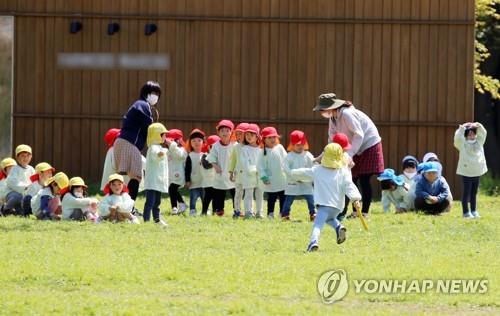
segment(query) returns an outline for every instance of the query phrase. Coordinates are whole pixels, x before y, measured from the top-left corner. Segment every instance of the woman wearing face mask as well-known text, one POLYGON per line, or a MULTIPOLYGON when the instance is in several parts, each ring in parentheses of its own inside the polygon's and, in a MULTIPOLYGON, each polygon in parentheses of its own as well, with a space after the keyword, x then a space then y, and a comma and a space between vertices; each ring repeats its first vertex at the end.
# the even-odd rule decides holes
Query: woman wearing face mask
MULTIPOLYGON (((328 140, 331 140, 333 135, 339 132, 347 135, 352 147, 345 152, 353 159, 354 166, 351 170, 354 184, 359 182, 361 188, 362 200, 362 214, 366 217, 368 213, 372 198, 372 189, 370 183, 370 178, 383 172, 384 166, 381 138, 375 125, 371 119, 363 112, 355 108, 351 102, 339 99, 333 93, 319 95, 317 106, 312 110, 320 111, 321 115, 329 120, 328 140)), ((344 210, 339 216, 340 218, 344 217, 347 211, 347 202, 344 210)), ((355 211, 350 217, 355 217, 355 211)))
POLYGON ((479 185, 479 178, 487 172, 487 168, 483 146, 486 140, 487 132, 481 123, 466 123, 459 126, 454 135, 454 145, 459 152, 459 159, 457 169, 457 174, 462 176, 463 182, 462 207, 464 218, 476 218, 480 217, 476 207, 476 197, 479 185))
POLYGON ((132 104, 123 118, 121 131, 119 136, 114 143, 114 149, 116 168, 119 174, 129 176, 130 180, 127 185, 131 198, 135 201, 139 188, 139 184, 142 178, 142 157, 141 152, 145 145, 147 137, 147 132, 149 125, 159 120, 159 114, 155 106, 161 95, 161 89, 159 83, 152 81, 148 81, 141 89, 139 99, 132 104))

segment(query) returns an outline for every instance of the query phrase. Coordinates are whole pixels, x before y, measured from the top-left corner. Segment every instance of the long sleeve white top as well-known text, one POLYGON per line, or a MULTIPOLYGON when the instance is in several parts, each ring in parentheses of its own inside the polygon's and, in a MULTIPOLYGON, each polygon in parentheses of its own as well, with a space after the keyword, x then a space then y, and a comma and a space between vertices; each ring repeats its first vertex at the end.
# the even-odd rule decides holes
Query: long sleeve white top
POLYGON ((235 184, 230 180, 229 171, 230 159, 232 151, 236 143, 231 143, 227 145, 222 145, 219 141, 213 145, 207 158, 208 161, 213 164, 217 164, 221 168, 222 172, 220 174, 216 172, 214 177, 213 186, 216 189, 222 190, 226 190, 234 188, 235 184))
POLYGON ((85 198, 78 198, 74 196, 70 193, 66 193, 63 198, 61 203, 62 209, 62 220, 69 220, 71 216, 75 209, 80 209, 84 212, 90 210, 90 205, 93 201, 97 203, 97 199, 87 197, 85 198))
POLYGON ((117 211, 121 213, 131 213, 134 206, 134 202, 128 193, 122 193, 121 195, 111 194, 106 195, 101 201, 99 205, 99 214, 103 217, 107 217, 110 213, 110 207, 114 206, 118 207, 117 211))
POLYGON ((167 154, 169 150, 167 148, 163 148, 161 145, 153 144, 148 149, 146 159, 146 164, 144 182, 144 188, 147 190, 153 190, 161 192, 166 193, 168 192, 169 180, 169 167, 167 154), (160 152, 164 155, 159 156, 160 152))
POLYGON ((260 147, 256 147, 245 145, 240 150, 238 160, 241 164, 241 169, 237 175, 241 180, 241 182, 243 189, 247 189, 256 188, 260 186, 260 182, 257 168, 260 157, 262 154, 262 150, 260 147))
POLYGON ((331 142, 333 135, 339 132, 346 134, 352 146, 347 152, 352 157, 360 154, 367 149, 375 145, 381 141, 381 138, 375 125, 371 119, 363 112, 357 109, 353 106, 340 109, 337 119, 331 118, 329 121, 329 132, 328 130, 329 137, 328 142, 331 142))
MULTIPOLYGON (((289 175, 291 170, 302 168, 309 168, 313 167, 314 163, 314 158, 312 154, 308 151, 304 151, 301 153, 297 153, 292 151, 287 154, 285 165, 285 168, 288 175, 289 175)), ((285 190, 285 194, 288 195, 298 196, 299 195, 313 195, 313 185, 312 180, 297 181, 290 176, 288 176, 287 179, 287 185, 285 190)))
POLYGON ((355 184, 352 181, 351 177, 345 168, 335 169, 326 168, 321 165, 316 165, 311 168, 303 168, 291 170, 291 176, 297 180, 313 180, 314 186, 314 201, 316 205, 332 207, 343 210, 345 203, 345 196, 347 195, 351 201, 357 201, 361 200, 361 195, 355 184))
POLYGON ((187 157, 187 153, 185 149, 174 142, 169 145, 167 157, 168 155, 168 162, 169 182, 182 186, 185 184, 185 161, 187 157))
POLYGON ((381 200, 384 212, 390 212, 391 203, 396 208, 408 210, 414 208, 409 206, 407 197, 409 193, 410 186, 405 183, 403 185, 397 186, 396 190, 392 191, 388 190, 382 190, 382 196, 381 200))
POLYGON ((258 169, 260 179, 267 178, 270 183, 268 184, 263 184, 263 192, 274 192, 285 191, 287 184, 287 179, 285 171, 283 165, 287 156, 287 152, 281 144, 278 144, 271 149, 267 148, 264 149, 259 160, 258 169))
POLYGON ((457 150, 459 150, 459 157, 456 174, 469 177, 477 177, 483 175, 488 171, 483 147, 486 139, 487 133, 486 129, 480 124, 478 124, 477 133, 477 141, 474 143, 468 143, 464 135, 465 127, 461 126, 456 131, 454 137, 454 145, 457 150))
POLYGON ((26 193, 28 186, 32 183, 30 177, 35 174, 35 170, 32 166, 22 167, 16 164, 11 170, 7 178, 6 182, 8 187, 7 192, 11 192, 14 191, 20 193, 24 195, 26 193))

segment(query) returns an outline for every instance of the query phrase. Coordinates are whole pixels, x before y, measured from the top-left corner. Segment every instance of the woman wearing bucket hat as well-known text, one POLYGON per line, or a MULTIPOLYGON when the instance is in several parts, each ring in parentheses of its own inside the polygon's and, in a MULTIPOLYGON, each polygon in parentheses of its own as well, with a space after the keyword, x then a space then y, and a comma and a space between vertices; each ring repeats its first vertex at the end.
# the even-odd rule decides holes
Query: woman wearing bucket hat
POLYGON ((143 175, 142 167, 143 163, 141 152, 146 144, 148 126, 159 119, 159 114, 155 106, 161 95, 161 89, 159 83, 152 81, 147 81, 141 89, 139 99, 132 104, 123 118, 121 131, 114 144, 114 151, 116 167, 118 173, 129 176, 130 180, 128 186, 132 199, 135 200, 139 190, 139 185, 143 175))
MULTIPOLYGON (((351 144, 351 148, 346 151, 354 162, 354 166, 351 170, 354 184, 359 181, 361 189, 363 203, 362 208, 362 212, 365 217, 368 213, 372 198, 372 189, 370 183, 370 178, 374 175, 383 172, 384 168, 384 160, 383 156, 381 138, 375 125, 371 119, 363 112, 355 108, 351 102, 340 99, 333 93, 319 95, 316 107, 312 111, 319 111, 323 117, 329 119, 329 128, 328 132, 330 141, 334 134, 340 132, 346 134, 351 144)), ((341 216, 346 214, 347 206, 342 213, 341 216)), ((356 213, 354 211, 352 215, 354 217, 356 213)))

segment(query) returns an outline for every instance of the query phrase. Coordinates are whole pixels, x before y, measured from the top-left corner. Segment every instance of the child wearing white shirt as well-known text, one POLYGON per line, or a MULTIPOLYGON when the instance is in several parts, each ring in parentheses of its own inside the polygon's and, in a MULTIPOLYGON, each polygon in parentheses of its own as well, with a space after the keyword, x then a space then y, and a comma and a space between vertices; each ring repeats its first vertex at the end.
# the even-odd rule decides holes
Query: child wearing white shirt
POLYGON ((242 184, 242 164, 239 158, 241 150, 245 144, 244 145, 245 137, 245 133, 248 128, 249 124, 244 122, 237 125, 235 129, 235 136, 237 142, 234 147, 230 159, 230 164, 229 168, 230 180, 235 183, 234 211, 233 218, 238 219, 241 215, 241 204, 244 194, 244 190, 242 184))
POLYGON ((10 158, 4 158, 0 163, 0 216, 3 216, 3 210, 6 196, 7 192, 6 180, 9 174, 13 167, 17 165, 17 163, 14 159, 10 158))
POLYGON ((60 196, 66 194, 69 190, 69 180, 66 174, 62 172, 58 172, 46 182, 46 186, 32 198, 31 203, 32 212, 39 220, 60 220, 62 211, 61 206, 60 196))
POLYGON ((204 145, 205 133, 198 129, 194 129, 190 132, 187 148, 189 153, 185 165, 185 172, 186 186, 189 190, 190 198, 190 216, 197 216, 196 204, 198 199, 203 199, 203 176, 201 162, 203 154, 202 150, 204 145))
POLYGON ((207 139, 206 143, 203 149, 204 153, 201 158, 201 162, 202 168, 201 167, 202 179, 203 197, 202 206, 202 210, 201 215, 204 216, 208 215, 208 208, 210 204, 213 200, 215 196, 215 190, 213 186, 215 178, 215 171, 211 163, 207 161, 208 153, 211 149, 213 145, 220 141, 220 138, 216 135, 210 135, 207 139))
POLYGON ((249 124, 245 134, 244 145, 239 154, 238 160, 240 161, 242 166, 240 174, 238 175, 241 179, 242 187, 244 191, 244 202, 245 218, 250 218, 255 216, 258 218, 263 218, 262 210, 263 200, 263 192, 261 187, 257 169, 258 162, 262 152, 262 150, 259 145, 260 141, 260 128, 255 124, 249 124), (255 209, 251 206, 255 195, 255 209))
POLYGON ((30 180, 33 182, 29 185, 23 200, 23 210, 25 215, 34 214, 32 213, 31 202, 32 198, 41 191, 49 179, 52 177, 55 170, 51 165, 45 162, 41 162, 35 166, 35 174, 30 177, 30 180))
POLYGON ((381 200, 384 212, 390 212, 391 204, 395 205, 396 213, 402 213, 413 209, 413 205, 409 205, 407 197, 409 193, 410 186, 403 181, 403 176, 396 176, 395 171, 392 169, 387 168, 376 178, 380 183, 382 192, 382 196, 381 200))
POLYGON ((309 245, 308 244, 307 251, 315 251, 319 249, 319 239, 321 231, 325 223, 331 226, 335 229, 337 237, 337 243, 340 244, 344 242, 346 238, 346 228, 341 224, 337 218, 344 206, 346 194, 356 207, 360 207, 359 203, 361 196, 357 188, 352 181, 351 177, 344 167, 346 164, 343 151, 341 146, 335 143, 330 143, 325 147, 323 156, 321 160, 321 165, 316 165, 311 168, 304 168, 292 170, 290 175, 297 180, 313 180, 314 184, 314 198, 318 211, 314 222, 309 245))
POLYGON ((35 171, 33 167, 29 165, 32 158, 32 150, 30 146, 26 145, 19 145, 16 149, 16 157, 17 165, 12 168, 6 180, 6 203, 3 211, 4 215, 8 214, 12 214, 24 216, 28 216, 30 214, 24 214, 22 206, 23 196, 25 195, 28 188, 31 183, 30 177, 34 175, 35 171))
POLYGON ((69 192, 65 194, 62 199, 62 220, 72 220, 81 221, 88 220, 94 222, 98 219, 97 211, 98 199, 87 197, 87 191, 86 193, 87 186, 82 178, 78 177, 74 177, 69 180, 69 192))
POLYGON ((231 196, 234 208, 235 185, 230 179, 229 169, 230 163, 230 158, 235 145, 232 133, 235 125, 229 120, 221 120, 218 124, 216 128, 220 141, 213 145, 207 158, 208 162, 211 163, 215 170, 215 174, 213 186, 214 190, 213 208, 214 213, 220 216, 224 216, 225 200, 228 190, 231 196))
MULTIPOLYGON (((289 152, 287 154, 285 167, 288 175, 290 170, 301 168, 311 168, 314 164, 314 156, 308 151, 309 147, 305 133, 303 131, 295 130, 290 133, 290 143, 288 147, 289 152)), ((312 181, 296 181, 288 176, 288 183, 285 192, 286 197, 284 205, 283 216, 283 220, 289 220, 290 216, 291 206, 297 196, 302 196, 306 201, 309 209, 310 221, 314 221, 316 215, 314 202, 312 181)))
POLYGON ((180 215, 186 211, 187 207, 182 196, 179 192, 179 189, 185 185, 185 161, 187 157, 187 153, 183 146, 184 146, 183 134, 181 130, 176 129, 172 129, 167 132, 168 148, 168 155, 167 153, 168 160, 169 182, 169 191, 168 189, 172 210, 171 215, 180 215))
POLYGON ((264 143, 264 148, 259 163, 258 170, 260 178, 264 184, 263 189, 267 194, 267 212, 268 218, 273 219, 276 200, 279 199, 280 207, 280 213, 282 216, 285 197, 285 191, 287 184, 286 174, 283 166, 287 153, 283 146, 278 142, 279 135, 274 127, 267 127, 262 130, 262 136, 264 143))
POLYGON ((99 210, 100 218, 116 222, 129 221, 135 224, 140 224, 139 220, 131 213, 134 206, 134 202, 128 193, 128 190, 124 183, 123 175, 113 174, 108 179, 108 183, 105 188, 104 191, 106 195, 99 205, 99 210))

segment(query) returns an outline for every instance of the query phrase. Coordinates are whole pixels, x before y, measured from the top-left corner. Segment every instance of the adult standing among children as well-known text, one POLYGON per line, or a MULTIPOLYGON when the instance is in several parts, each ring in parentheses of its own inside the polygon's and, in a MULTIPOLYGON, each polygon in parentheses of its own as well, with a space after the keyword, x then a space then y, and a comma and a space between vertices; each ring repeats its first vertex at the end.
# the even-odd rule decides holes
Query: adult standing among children
POLYGON ((139 184, 143 176, 142 167, 142 157, 141 152, 144 148, 146 143, 148 127, 155 121, 159 121, 159 113, 155 106, 161 95, 161 89, 159 83, 152 81, 147 81, 141 89, 139 99, 132 104, 123 118, 121 131, 119 136, 116 140, 114 146, 116 169, 121 175, 128 175, 130 179, 127 186, 131 197, 134 201, 137 196, 139 188, 139 184))
MULTIPOLYGON (((312 111, 320 111, 321 115, 329 120, 328 138, 328 142, 331 142, 333 137, 336 133, 343 133, 347 135, 352 147, 346 151, 354 163, 354 167, 351 169, 353 182, 360 185, 362 197, 362 210, 363 216, 367 216, 372 199, 372 191, 370 180, 372 176, 380 174, 384 169, 384 163, 381 138, 375 125, 371 119, 363 112, 355 108, 352 102, 340 99, 333 93, 319 95, 316 107, 312 111)), ((341 217, 345 216, 347 209, 347 204, 340 216, 341 217)), ((354 217, 356 213, 354 211, 352 215, 354 217)))

